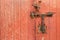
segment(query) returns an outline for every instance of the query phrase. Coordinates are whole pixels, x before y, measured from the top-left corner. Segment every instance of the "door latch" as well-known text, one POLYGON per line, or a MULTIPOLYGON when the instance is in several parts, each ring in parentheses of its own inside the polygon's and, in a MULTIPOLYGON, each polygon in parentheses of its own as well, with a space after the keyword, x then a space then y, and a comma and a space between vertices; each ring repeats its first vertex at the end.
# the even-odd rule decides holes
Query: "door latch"
MULTIPOLYGON (((34 6, 32 7, 34 7, 36 11, 32 12, 31 12, 30 16, 31 18, 35 18, 39 17, 40 18, 41 16, 41 24, 39 24, 39 29, 43 34, 46 33, 46 26, 44 22, 44 18, 47 17, 52 17, 53 15, 53 13, 52 12, 48 12, 45 14, 39 14, 39 12, 40 6, 36 3, 32 5, 34 6)), ((41 2, 42 1, 38 1, 39 5, 41 2)))
POLYGON ((53 13, 52 12, 48 12, 45 14, 40 14, 33 12, 32 11, 30 15, 32 19, 33 18, 41 17, 41 25, 39 25, 39 29, 43 34, 46 33, 46 27, 44 22, 44 18, 47 17, 52 17, 53 15, 53 13))

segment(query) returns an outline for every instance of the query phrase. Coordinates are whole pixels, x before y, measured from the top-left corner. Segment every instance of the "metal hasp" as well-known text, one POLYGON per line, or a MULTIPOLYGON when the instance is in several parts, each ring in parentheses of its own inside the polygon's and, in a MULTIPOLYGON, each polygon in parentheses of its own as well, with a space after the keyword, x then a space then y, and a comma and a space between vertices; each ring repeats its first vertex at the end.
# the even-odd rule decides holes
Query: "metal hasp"
POLYGON ((46 34, 46 26, 44 22, 44 18, 47 17, 52 17, 53 15, 53 13, 51 12, 46 13, 48 14, 42 14, 40 15, 41 19, 41 24, 39 26, 40 31, 44 34, 45 32, 46 34))
POLYGON ((48 12, 45 14, 40 14, 33 12, 32 11, 30 15, 32 19, 33 18, 41 17, 41 24, 39 25, 39 29, 42 33, 42 34, 46 33, 46 27, 44 22, 44 18, 47 17, 52 17, 53 15, 53 13, 52 12, 48 12))

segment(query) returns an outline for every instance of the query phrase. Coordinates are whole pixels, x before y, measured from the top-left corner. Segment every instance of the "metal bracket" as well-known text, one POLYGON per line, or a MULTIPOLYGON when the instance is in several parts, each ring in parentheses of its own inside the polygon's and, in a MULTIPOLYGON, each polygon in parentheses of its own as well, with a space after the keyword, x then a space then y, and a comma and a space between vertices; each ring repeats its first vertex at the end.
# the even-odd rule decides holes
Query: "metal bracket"
POLYGON ((39 25, 39 29, 43 34, 46 33, 46 27, 44 22, 44 18, 47 17, 52 17, 53 15, 53 13, 52 12, 48 12, 45 14, 41 14, 33 12, 31 12, 30 17, 33 18, 41 17, 41 25, 39 25))

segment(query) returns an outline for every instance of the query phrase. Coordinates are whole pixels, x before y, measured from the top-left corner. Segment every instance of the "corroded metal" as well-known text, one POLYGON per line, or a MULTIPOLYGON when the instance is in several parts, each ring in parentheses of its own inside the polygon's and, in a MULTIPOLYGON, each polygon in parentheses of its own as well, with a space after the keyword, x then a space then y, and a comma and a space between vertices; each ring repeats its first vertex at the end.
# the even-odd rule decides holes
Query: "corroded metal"
POLYGON ((41 25, 39 25, 39 29, 43 34, 46 33, 46 26, 44 22, 44 18, 47 17, 52 17, 53 15, 53 13, 51 12, 47 12, 47 14, 40 14, 33 12, 31 12, 31 16, 30 14, 31 18, 34 18, 41 17, 41 25))

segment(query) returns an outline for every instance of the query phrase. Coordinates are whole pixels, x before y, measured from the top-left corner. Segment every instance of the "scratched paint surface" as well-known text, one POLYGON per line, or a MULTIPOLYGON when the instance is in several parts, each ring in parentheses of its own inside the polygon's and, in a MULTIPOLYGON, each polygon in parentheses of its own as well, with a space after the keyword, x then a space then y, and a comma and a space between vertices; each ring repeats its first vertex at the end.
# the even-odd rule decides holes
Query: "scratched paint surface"
MULTIPOLYGON (((34 10, 32 6, 33 2, 38 2, 39 0, 33 1, 35 0, 0 0, 0 40, 43 40, 42 38, 42 34, 38 32, 38 24, 41 22, 40 19, 36 18, 38 19, 31 19, 30 16, 30 12, 34 10), (36 28, 35 29, 35 27, 36 27, 36 28)), ((45 18, 45 23, 47 26, 47 34, 44 35, 44 40, 56 40, 60 40, 60 7, 59 3, 60 5, 60 0, 41 0, 43 2, 39 5, 41 6, 40 12, 42 13, 49 12, 49 11, 54 12, 54 16, 51 18, 45 18)))

